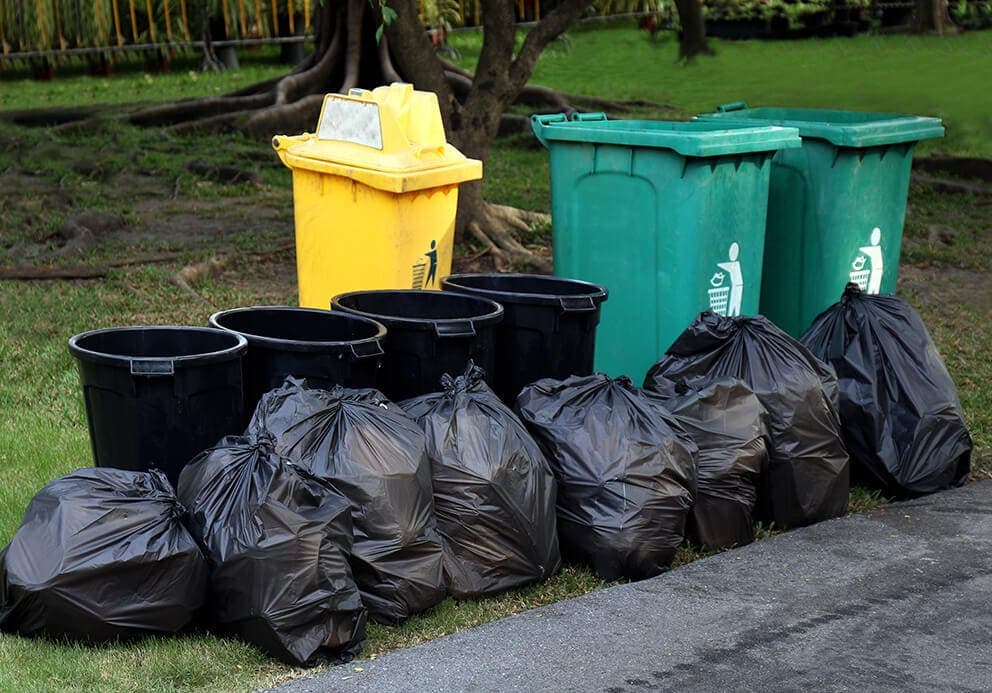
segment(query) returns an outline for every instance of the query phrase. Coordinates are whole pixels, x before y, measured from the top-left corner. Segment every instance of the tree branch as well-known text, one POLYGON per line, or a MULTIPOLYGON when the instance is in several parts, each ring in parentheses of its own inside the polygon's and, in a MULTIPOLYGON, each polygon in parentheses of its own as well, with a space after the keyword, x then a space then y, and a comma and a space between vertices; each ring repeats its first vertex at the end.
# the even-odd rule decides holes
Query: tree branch
POLYGON ((313 94, 301 98, 294 102, 278 106, 274 106, 254 112, 239 128, 251 134, 268 137, 276 132, 297 131, 311 131, 318 118, 320 109, 323 99, 323 94, 313 94))
POLYGON ((538 58, 548 43, 558 37, 573 23, 577 20, 591 3, 591 0, 564 0, 535 26, 528 34, 509 70, 510 80, 518 90, 524 86, 532 74, 538 58))
POLYGON ((130 115, 129 122, 134 125, 143 126, 154 126, 171 125, 195 119, 199 119, 267 106, 273 102, 272 92, 247 96, 235 97, 210 97, 189 99, 166 105, 138 110, 130 115))
POLYGON ((306 90, 312 85, 324 82, 329 78, 341 50, 342 32, 342 24, 339 11, 331 42, 319 61, 309 70, 284 77, 278 84, 275 91, 275 105, 285 104, 302 91, 306 90))
POLYGON ((400 82, 404 81, 402 77, 398 72, 393 64, 389 49, 388 38, 383 34, 378 46, 379 60, 384 80, 387 83, 400 82))
POLYGON ((500 97, 509 89, 509 80, 506 67, 511 64, 515 42, 516 29, 513 2, 509 0, 479 0, 482 4, 483 41, 473 81, 473 89, 466 102, 467 110, 474 110, 468 102, 485 95, 494 94, 500 97))
POLYGON ((362 48, 362 22, 366 5, 366 0, 347 0, 347 46, 345 56, 345 75, 339 90, 340 93, 347 93, 352 89, 358 86, 360 71, 360 63, 362 48))
POLYGON ((420 90, 432 91, 437 94, 446 130, 450 133, 453 128, 453 122, 459 118, 461 107, 447 83, 441 63, 436 59, 434 49, 425 29, 418 18, 416 4, 410 0, 390 0, 390 6, 397 11, 398 15, 386 28, 385 33, 389 42, 392 56, 401 73, 420 90))

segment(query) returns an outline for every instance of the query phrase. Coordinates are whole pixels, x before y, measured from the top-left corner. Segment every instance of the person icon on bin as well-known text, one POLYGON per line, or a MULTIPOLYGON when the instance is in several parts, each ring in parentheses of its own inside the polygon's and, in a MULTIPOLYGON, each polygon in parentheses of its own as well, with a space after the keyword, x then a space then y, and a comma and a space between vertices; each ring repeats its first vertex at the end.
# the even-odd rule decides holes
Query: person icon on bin
POLYGON ((729 246, 728 253, 729 262, 718 263, 718 267, 726 272, 730 279, 730 293, 726 313, 727 317, 739 316, 741 312, 744 285, 741 265, 738 260, 739 254, 739 247, 738 243, 734 242, 729 246))
POLYGON ((430 246, 431 249, 425 254, 429 261, 429 267, 426 279, 425 278, 424 287, 433 285, 436 280, 436 276, 438 260, 436 246, 436 240, 432 240, 430 246))
POLYGON ((881 237, 881 231, 879 227, 875 227, 871 233, 869 246, 859 248, 860 252, 867 256, 870 261, 870 272, 866 289, 866 293, 871 294, 879 294, 881 289, 881 284, 884 268, 882 249, 880 245, 881 237))

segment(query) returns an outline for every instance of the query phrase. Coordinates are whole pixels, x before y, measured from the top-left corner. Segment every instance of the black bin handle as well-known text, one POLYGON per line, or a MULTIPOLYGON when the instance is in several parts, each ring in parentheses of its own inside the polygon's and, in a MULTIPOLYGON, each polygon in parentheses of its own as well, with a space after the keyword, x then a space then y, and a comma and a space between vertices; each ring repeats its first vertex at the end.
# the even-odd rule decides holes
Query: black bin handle
POLYGON ((596 304, 591 296, 571 296, 567 297, 561 297, 559 301, 562 312, 566 313, 583 312, 591 312, 596 310, 596 304))
POLYGON ((473 321, 459 321, 449 320, 433 323, 436 337, 443 338, 475 337, 477 333, 473 321))
POLYGON ((132 376, 154 377, 159 376, 172 376, 175 372, 174 361, 171 359, 130 359, 130 372, 132 376))
POLYGON ((357 359, 363 359, 375 357, 383 355, 384 351, 378 339, 367 342, 354 343, 350 345, 353 356, 357 359))

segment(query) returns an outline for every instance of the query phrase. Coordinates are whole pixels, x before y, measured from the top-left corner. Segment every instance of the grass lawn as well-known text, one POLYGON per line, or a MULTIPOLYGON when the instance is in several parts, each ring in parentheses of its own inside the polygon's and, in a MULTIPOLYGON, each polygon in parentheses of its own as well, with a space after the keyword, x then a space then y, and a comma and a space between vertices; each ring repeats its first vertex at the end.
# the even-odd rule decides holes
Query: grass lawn
MULTIPOLYGON (((213 310, 244 305, 295 301, 293 251, 272 251, 293 239, 289 172, 278 163, 267 144, 229 135, 174 138, 156 130, 121 129, 78 136, 6 127, 0 133, 0 264, 96 264, 138 255, 174 253, 173 262, 115 268, 101 281, 0 282, 0 497, 0 546, 12 536, 32 495, 50 479, 92 462, 75 366, 64 345, 70 335, 94 327, 130 324, 203 324, 213 310), (59 225, 87 209, 119 214, 124 225, 78 255, 66 251, 59 225), (202 301, 183 291, 171 278, 179 267, 214 255, 227 258, 222 270, 193 284, 202 301), (227 185, 189 168, 194 159, 257 171, 259 183, 227 185)), ((651 117, 673 117, 705 111, 727 101, 932 114, 945 118, 949 135, 928 149, 992 157, 992 100, 976 75, 992 39, 988 32, 943 39, 896 36, 764 43, 715 43, 719 55, 686 67, 676 64, 672 40, 650 41, 644 33, 623 27, 572 32, 570 51, 556 45, 541 59, 533 81, 572 92, 653 100, 673 107, 651 117)), ((989 298, 992 293, 992 203, 989 198, 945 195, 914 184, 907 216, 900 291, 921 310, 957 384, 976 445, 975 474, 988 476, 992 467, 992 341, 989 298)), ((107 647, 86 647, 0 636, 0 690, 23 691, 74 688, 89 690, 248 690, 299 673, 271 661, 244 645, 202 633, 107 647)), ((224 91, 284 70, 270 60, 225 76, 177 70, 169 75, 122 74, 109 79, 81 77, 40 84, 0 72, 0 109, 105 101, 159 100, 174 92, 187 96, 224 91)), ((447 602, 397 627, 370 626, 366 657, 604 586, 587 571, 570 567, 547 583, 481 601, 447 602)), ((528 135, 498 141, 486 166, 489 199, 539 210, 549 209, 547 156, 528 135)), ((882 501, 877 494, 859 488, 852 498, 852 511, 867 510, 882 501)), ((465 32, 453 38, 470 66, 478 38, 465 32)), ((692 560, 700 555, 685 548, 678 561, 692 560)))

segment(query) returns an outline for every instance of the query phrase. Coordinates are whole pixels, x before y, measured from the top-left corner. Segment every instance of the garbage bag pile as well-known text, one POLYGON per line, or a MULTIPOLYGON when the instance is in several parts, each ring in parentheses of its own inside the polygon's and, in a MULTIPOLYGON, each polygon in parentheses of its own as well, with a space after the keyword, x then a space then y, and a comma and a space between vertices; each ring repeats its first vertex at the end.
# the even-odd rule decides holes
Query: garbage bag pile
POLYGON ((475 597, 494 593, 545 579, 558 570, 560 557, 556 525, 556 489, 554 477, 540 448, 514 413, 506 407, 484 381, 485 372, 470 362, 464 374, 454 379, 447 374, 442 380, 443 391, 399 403, 424 429, 432 473, 437 526, 444 545, 444 569, 449 593, 456 598, 475 597))
POLYGON ((231 632, 274 657, 294 666, 309 666, 321 661, 348 661, 359 653, 365 636, 366 613, 349 564, 352 536, 351 505, 331 484, 276 453, 269 438, 227 437, 192 461, 182 470, 177 492, 186 509, 187 526, 202 546, 211 567, 209 611, 212 623, 225 632, 231 632))
POLYGON ((218 632, 232 633, 293 666, 349 660, 363 647, 367 616, 391 624, 435 606, 449 592, 458 599, 486 595, 545 579, 558 570, 562 558, 587 565, 605 580, 648 578, 668 568, 684 538, 711 550, 753 542, 755 519, 799 527, 847 512, 851 464, 891 495, 916 496, 963 483, 969 471, 972 445, 953 383, 918 314, 900 298, 868 295, 849 284, 840 301, 818 317, 799 343, 763 317, 723 317, 707 311, 694 320, 645 376, 644 389, 603 374, 543 379, 523 388, 512 411, 485 384, 483 371, 470 362, 462 375, 445 375, 440 391, 395 405, 375 389, 314 389, 292 377, 262 397, 243 436, 226 437, 190 461, 178 480, 178 498, 164 474, 101 468, 80 470, 47 484, 30 503, 19 531, 0 555, 0 631, 93 642, 177 632, 202 617, 218 632))
POLYGON ((757 518, 770 521, 780 528, 808 524, 846 514, 849 492, 849 459, 840 434, 837 381, 833 370, 764 317, 724 317, 707 311, 692 322, 669 349, 664 357, 648 371, 644 386, 666 398, 676 397, 681 382, 695 389, 702 389, 716 378, 729 376, 744 381, 755 394, 768 414, 769 464, 758 495, 757 518))
POLYGON ((564 556, 590 566, 604 580, 653 577, 668 567, 683 539, 686 519, 696 492, 696 447, 665 408, 625 378, 611 379, 602 374, 560 380, 544 379, 524 388, 517 398, 517 409, 545 452, 558 482, 558 532, 564 556))
POLYGON ((303 382, 289 377, 283 386, 263 395, 248 427, 250 437, 272 436, 277 453, 293 460, 338 489, 351 502, 354 538, 351 560, 354 577, 370 615, 379 622, 396 623, 437 604, 445 597, 441 541, 436 529, 430 466, 423 433, 415 421, 376 390, 336 388, 332 391, 307 388, 303 382))
POLYGON ((158 471, 142 472, 102 468, 81 469, 50 482, 33 497, 21 525, 0 558, 0 629, 22 635, 72 639, 92 643, 178 632, 192 622, 207 599, 208 566, 197 544, 181 522, 183 509, 165 475, 158 471))
POLYGON ((662 401, 698 447, 698 467, 697 494, 688 521, 685 538, 705 549, 724 549, 751 543, 754 539, 754 513, 758 488, 768 460, 766 443, 767 427, 765 411, 757 397, 743 381, 732 378, 718 378, 696 391, 682 383, 677 387, 678 395, 662 401))
POLYGON ((848 284, 840 301, 819 315, 801 340, 813 353, 834 366, 839 382, 840 414, 844 439, 859 476, 897 497, 924 495, 963 483, 969 473, 972 444, 964 420, 956 388, 917 311, 897 296, 863 294, 856 284, 848 284))

